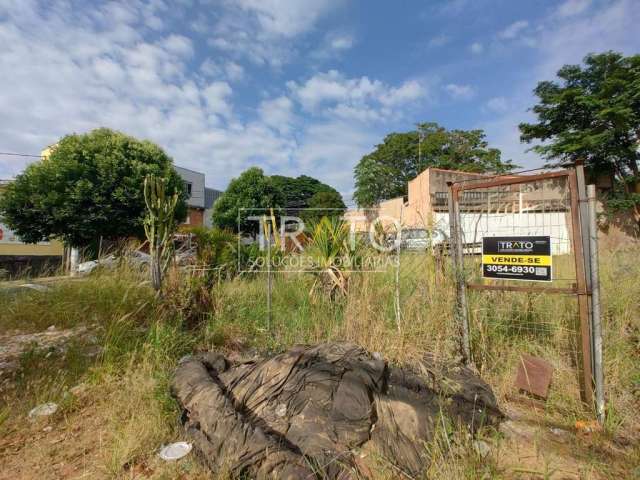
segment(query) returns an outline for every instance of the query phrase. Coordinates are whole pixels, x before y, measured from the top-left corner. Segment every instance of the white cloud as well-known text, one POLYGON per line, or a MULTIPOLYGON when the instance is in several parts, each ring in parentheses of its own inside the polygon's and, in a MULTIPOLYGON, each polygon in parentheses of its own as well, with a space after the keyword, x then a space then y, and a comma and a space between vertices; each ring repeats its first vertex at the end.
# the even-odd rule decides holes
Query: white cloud
POLYGON ((508 110, 508 106, 506 98, 501 96, 502 97, 496 97, 492 98, 486 102, 486 108, 493 112, 502 113, 508 110))
POLYGON ((327 0, 307 0, 302 2, 298 0, 237 0, 236 4, 244 10, 255 14, 262 29, 269 34, 280 35, 291 38, 312 28, 318 19, 330 11, 338 2, 327 0))
POLYGON ((467 100, 473 98, 475 95, 475 90, 472 86, 463 84, 457 84, 451 83, 444 86, 444 90, 455 100, 467 100))
POLYGON ((628 55, 637 54, 640 49, 640 37, 634 33, 640 23, 640 3, 633 0, 617 0, 595 11, 590 15, 557 19, 553 18, 540 29, 539 36, 539 43, 542 61, 539 65, 537 75, 542 79, 548 79, 555 76, 558 69, 565 64, 580 63, 585 55, 592 52, 601 52, 605 50, 619 51, 628 55))
POLYGON ((504 39, 513 39, 517 37, 521 32, 529 26, 529 22, 525 20, 521 20, 514 22, 508 26, 498 34, 498 37, 504 39))
POLYGON ((359 128, 351 122, 343 121, 317 123, 306 129, 301 140, 301 145, 296 156, 301 166, 304 171, 313 171, 317 177, 323 181, 336 186, 340 191, 344 192, 350 189, 354 165, 363 155, 370 151, 380 139, 378 135, 370 130, 359 128))
MULTIPOLYGON (((341 191, 350 190, 354 164, 384 133, 382 123, 372 123, 402 115, 427 93, 421 82, 412 79, 393 86, 367 77, 348 78, 336 71, 319 74, 299 83, 293 82, 278 93, 268 95, 256 106, 238 105, 232 82, 248 75, 241 63, 217 54, 208 59, 197 58, 194 46, 197 41, 168 31, 151 31, 144 24, 149 14, 159 15, 167 26, 176 20, 158 5, 133 0, 124 7, 81 8, 61 0, 44 10, 37 0, 21 0, 13 3, 0 3, 0 109, 0 150, 35 154, 64 135, 104 126, 156 142, 172 155, 178 165, 205 172, 209 185, 223 189, 229 179, 252 165, 262 165, 267 172, 297 175, 306 173, 332 183, 341 191), (303 123, 298 116, 302 104, 319 109, 306 115, 303 123)), ((0 156, 0 178, 9 178, 23 169, 27 161, 0 156)), ((265 56, 272 44, 264 44, 265 56)))
POLYGON ((470 47, 470 51, 475 54, 479 54, 483 53, 484 49, 484 47, 482 43, 478 42, 473 42, 470 47))
POLYGON ((557 10, 557 14, 561 17, 569 17, 573 16, 578 15, 586 11, 590 6, 592 2, 591 0, 567 0, 559 6, 557 10))
POLYGON ((353 37, 349 35, 337 35, 330 39, 330 47, 335 50, 347 50, 353 47, 354 41, 353 37))
POLYGON ((218 64, 211 58, 206 58, 200 65, 199 69, 202 74, 209 78, 220 79, 225 79, 231 82, 239 81, 243 79, 245 75, 245 71, 243 66, 233 61, 228 61, 218 64))
POLYGON ((315 61, 323 62, 326 61, 333 61, 341 57, 349 50, 354 47, 355 39, 353 35, 342 32, 337 32, 333 31, 326 34, 318 48, 308 53, 308 57, 315 61))
MULTIPOLYGON (((248 59, 257 65, 269 65, 278 69, 297 54, 292 39, 312 31, 321 19, 342 5, 343 0, 308 0, 304 1, 292 0, 224 0, 219 13, 213 18, 198 18, 191 27, 200 33, 208 36, 207 42, 210 46, 239 58, 248 59)), ((337 36, 333 46, 328 46, 336 51, 350 48, 353 40, 346 36, 337 36)))
POLYGON ((237 63, 230 61, 225 64, 225 72, 228 78, 233 81, 237 81, 243 79, 244 75, 244 68, 237 63))
POLYGON ((232 90, 228 83, 224 82, 213 82, 206 87, 202 92, 202 95, 208 108, 208 112, 219 114, 228 117, 231 115, 232 108, 227 98, 232 94, 232 90))
POLYGON ((294 115, 293 110, 294 106, 292 101, 287 96, 281 96, 276 98, 262 101, 259 108, 260 117, 265 124, 281 132, 288 132, 291 130, 292 122, 294 115))
POLYGON ((383 106, 391 107, 409 103, 424 97, 427 93, 425 87, 416 80, 407 81, 397 87, 391 87, 378 80, 371 80, 365 76, 358 78, 347 78, 337 70, 329 70, 328 72, 316 74, 303 83, 288 82, 288 86, 292 93, 307 110, 313 111, 326 104, 342 103, 343 105, 339 110, 343 112, 351 111, 355 108, 361 108, 366 109, 383 106), (344 107, 351 107, 350 111, 344 107))
POLYGON ((190 39, 186 37, 181 35, 172 34, 162 41, 162 44, 166 50, 174 54, 179 56, 190 57, 193 53, 193 47, 190 39))
POLYGON ((391 88, 380 97, 380 102, 389 106, 400 105, 418 100, 427 96, 426 88, 419 82, 415 80, 408 80, 398 87, 391 88))
POLYGON ((640 22, 640 3, 633 0, 616 0, 599 5, 599 8, 581 10, 573 4, 573 11, 567 8, 564 15, 559 15, 556 9, 535 28, 536 56, 539 60, 527 74, 527 80, 515 85, 505 111, 488 122, 478 125, 479 128, 485 128, 490 142, 503 150, 504 156, 523 166, 529 168, 542 166, 544 162, 536 153, 526 152, 530 145, 520 143, 518 123, 535 121, 535 117, 528 109, 536 104, 537 99, 531 93, 538 81, 555 79, 558 69, 566 64, 579 64, 587 53, 608 50, 619 51, 627 55, 636 54, 640 49, 640 37, 635 33, 640 22))

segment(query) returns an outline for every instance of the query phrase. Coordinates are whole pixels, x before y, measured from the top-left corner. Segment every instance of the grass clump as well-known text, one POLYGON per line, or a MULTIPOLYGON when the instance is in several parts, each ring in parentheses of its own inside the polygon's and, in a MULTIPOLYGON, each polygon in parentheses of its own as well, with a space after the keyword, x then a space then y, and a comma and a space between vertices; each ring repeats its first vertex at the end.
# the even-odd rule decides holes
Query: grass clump
MULTIPOLYGON (((142 273, 123 267, 78 280, 60 282, 44 292, 0 293, 5 308, 0 311, 0 334, 8 338, 16 329, 24 333, 42 332, 52 325, 59 329, 85 327, 89 333, 66 343, 64 349, 27 348, 17 360, 19 367, 0 392, 0 428, 13 433, 25 427, 24 415, 33 405, 52 400, 62 405, 56 419, 73 424, 86 411, 92 411, 94 459, 92 465, 95 476, 132 478, 141 464, 153 471, 154 478, 205 478, 205 473, 194 460, 171 466, 159 465, 154 455, 160 445, 179 438, 179 411, 169 392, 170 377, 179 358, 191 352, 214 348, 232 350, 251 348, 262 351, 280 351, 294 344, 339 340, 352 341, 381 354, 395 363, 411 362, 428 352, 441 359, 456 360, 458 349, 458 330, 453 317, 454 289, 448 265, 429 255, 409 253, 401 255, 399 270, 401 315, 398 321, 394 307, 396 270, 351 273, 346 295, 311 295, 317 275, 287 271, 273 273, 272 324, 267 328, 266 278, 259 274, 209 278, 196 273, 172 272, 167 279, 164 297, 156 297, 142 273), (70 394, 71 387, 86 385, 86 394, 70 394)), ((575 325, 575 300, 569 297, 498 292, 470 292, 469 299, 473 355, 481 375, 491 384, 502 403, 513 390, 513 376, 521 353, 530 353, 548 359, 556 368, 544 420, 569 429, 575 420, 590 417, 590 410, 580 403, 578 394, 575 325)), ((601 254, 605 372, 608 412, 605 437, 637 442, 640 428, 636 413, 640 405, 640 268, 635 261, 638 251, 605 252, 601 254)), ((499 438, 489 438, 494 447, 489 457, 479 457, 469 437, 453 425, 443 425, 432 445, 425 446, 433 460, 426 475, 430 478, 509 478, 501 466, 499 438)), ((607 471, 608 454, 590 453, 594 471, 622 475, 640 467, 630 456, 640 453, 634 446, 620 469, 607 471)), ((382 465, 379 478, 395 478, 393 467, 382 465)))

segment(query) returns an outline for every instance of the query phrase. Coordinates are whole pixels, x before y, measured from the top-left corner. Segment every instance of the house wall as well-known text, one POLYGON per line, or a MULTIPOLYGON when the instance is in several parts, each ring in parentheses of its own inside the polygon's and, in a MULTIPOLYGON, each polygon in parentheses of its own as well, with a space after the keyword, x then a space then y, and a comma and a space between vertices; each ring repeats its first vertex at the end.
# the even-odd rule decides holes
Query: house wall
MULTIPOLYGON (((370 217, 375 217, 375 215, 372 215, 372 210, 368 209, 352 209, 345 212, 343 216, 344 220, 353 226, 355 232, 364 233, 368 231, 370 224, 370 217)), ((377 212, 377 208, 373 211, 377 212)))
MULTIPOLYGON (((402 222, 403 228, 431 228, 434 221, 433 214, 433 200, 435 192, 448 192, 447 182, 482 178, 486 175, 430 168, 424 171, 408 183, 408 194, 407 201, 403 203, 404 198, 398 197, 380 202, 378 206, 372 209, 368 209, 370 220, 378 216, 388 216, 400 220, 402 212, 402 222)), ((350 210, 345 215, 345 219, 350 219, 363 215, 361 210, 350 210)), ((369 221, 359 221, 357 225, 357 231, 366 231, 369 227, 369 221)), ((389 219, 381 221, 385 227, 392 223, 389 219)))
MULTIPOLYGON (((6 225, 0 222, 0 256, 6 257, 15 256, 25 257, 38 256, 49 256, 54 257, 63 255, 64 248, 61 242, 55 240, 44 242, 40 242, 36 244, 29 244, 22 242, 18 236, 6 225)), ((2 193, 4 186, 0 184, 0 196, 2 193)))
POLYGON ((188 211, 187 218, 184 223, 184 225, 195 226, 204 226, 204 210, 202 209, 189 208, 188 211))
POLYGON ((49 242, 40 242, 36 244, 27 244, 20 241, 6 225, 0 223, 0 230, 2 233, 2 239, 0 239, 0 256, 62 256, 64 249, 63 244, 57 240, 53 240, 49 242), (11 240, 5 240, 8 235, 11 240))
POLYGON ((185 183, 191 183, 191 194, 187 200, 187 206, 204 209, 205 205, 205 177, 204 173, 198 172, 181 167, 175 167, 177 172, 181 177, 185 183))

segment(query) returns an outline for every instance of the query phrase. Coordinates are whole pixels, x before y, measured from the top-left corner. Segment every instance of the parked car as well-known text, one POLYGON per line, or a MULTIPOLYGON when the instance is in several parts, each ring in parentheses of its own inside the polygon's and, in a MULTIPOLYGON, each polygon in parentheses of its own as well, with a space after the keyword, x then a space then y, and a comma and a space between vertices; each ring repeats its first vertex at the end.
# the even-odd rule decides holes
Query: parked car
POLYGON ((402 232, 400 249, 420 251, 425 250, 446 241, 446 235, 438 229, 426 230, 428 229, 404 229, 402 232))

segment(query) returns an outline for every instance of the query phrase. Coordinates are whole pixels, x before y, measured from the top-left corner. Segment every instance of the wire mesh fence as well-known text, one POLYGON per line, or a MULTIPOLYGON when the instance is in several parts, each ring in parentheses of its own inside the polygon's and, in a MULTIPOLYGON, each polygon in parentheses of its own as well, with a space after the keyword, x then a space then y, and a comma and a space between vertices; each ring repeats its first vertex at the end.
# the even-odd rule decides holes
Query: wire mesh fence
MULTIPOLYGON (((576 203, 572 199, 573 192, 570 186, 570 175, 532 180, 524 183, 490 185, 487 181, 481 189, 471 183, 462 186, 457 197, 457 213, 464 279, 467 286, 466 298, 472 359, 481 370, 496 370, 495 362, 508 358, 513 370, 523 354, 531 354, 547 360, 555 369, 555 384, 562 387, 551 391, 558 401, 553 403, 561 409, 568 404, 578 404, 584 387, 581 375, 582 349, 578 298, 575 294, 577 281, 576 262, 576 241, 582 240, 573 238, 572 219, 576 203), (487 256, 483 256, 483 239, 488 237, 512 238, 517 237, 549 237, 551 260, 548 264, 552 274, 542 290, 541 283, 529 289, 530 284, 512 279, 487 279, 487 256), (505 357, 505 349, 511 353, 505 357)), ((544 269, 531 266, 509 267, 533 275, 542 275, 544 269)), ((514 386, 504 384, 505 393, 513 393, 514 386)))

